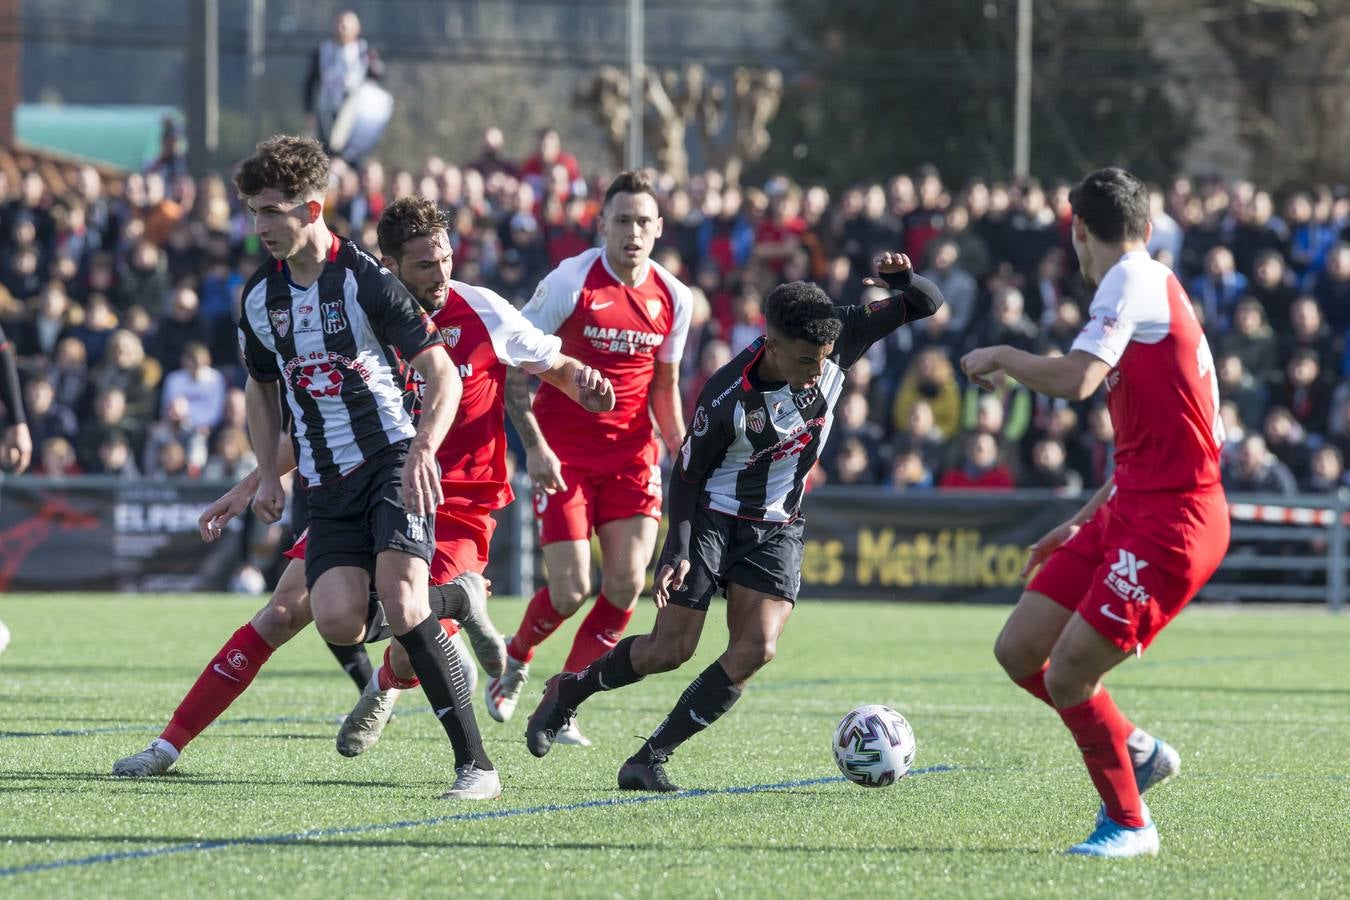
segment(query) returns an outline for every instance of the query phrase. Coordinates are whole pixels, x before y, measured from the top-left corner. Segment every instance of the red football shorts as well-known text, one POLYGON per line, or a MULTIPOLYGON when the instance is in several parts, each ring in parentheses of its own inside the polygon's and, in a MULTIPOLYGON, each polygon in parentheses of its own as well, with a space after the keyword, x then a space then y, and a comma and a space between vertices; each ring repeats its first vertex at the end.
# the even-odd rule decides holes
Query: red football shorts
POLYGON ((1116 492, 1073 537, 1054 552, 1028 584, 1028 589, 1044 594, 1067 609, 1077 612, 1096 630, 1125 652, 1142 652, 1212 576, 1228 549, 1230 524, 1225 492, 1217 488, 1205 492, 1174 494, 1116 492))
POLYGON ((561 541, 588 541, 593 530, 609 522, 639 516, 660 519, 662 506, 662 477, 653 442, 649 452, 644 452, 625 465, 607 469, 574 466, 564 462, 561 466, 562 478, 568 489, 552 494, 535 493, 535 512, 540 525, 540 543, 545 545, 561 541))
MULTIPOLYGON (((430 566, 430 584, 445 584, 467 570, 481 575, 488 564, 490 541, 496 527, 496 521, 488 512, 466 507, 442 506, 437 512, 435 526, 436 547, 430 566)), ((288 558, 304 561, 308 534, 307 528, 283 555, 288 558)))

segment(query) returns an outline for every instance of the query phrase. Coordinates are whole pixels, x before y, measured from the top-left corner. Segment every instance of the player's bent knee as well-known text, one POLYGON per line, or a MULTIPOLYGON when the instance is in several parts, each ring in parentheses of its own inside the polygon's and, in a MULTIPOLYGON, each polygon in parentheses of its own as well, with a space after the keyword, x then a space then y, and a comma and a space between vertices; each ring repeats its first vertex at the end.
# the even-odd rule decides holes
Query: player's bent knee
POLYGON ((550 600, 557 612, 564 617, 569 617, 575 614, 585 602, 589 593, 588 585, 584 585, 579 588, 575 585, 568 585, 565 589, 557 591, 550 589, 550 600))
POLYGON ((314 620, 316 628, 325 641, 332 644, 347 645, 358 643, 363 639, 365 630, 365 619, 339 612, 325 614, 315 611, 314 620))
POLYGON ((307 599, 303 594, 300 598, 292 597, 288 598, 276 597, 254 617, 253 623, 255 630, 275 649, 292 638, 307 626, 311 621, 307 599))
POLYGON ((1016 682, 1032 676, 1044 666, 1045 662, 1036 651, 1005 630, 996 640, 993 650, 995 658, 1008 676, 1016 682))

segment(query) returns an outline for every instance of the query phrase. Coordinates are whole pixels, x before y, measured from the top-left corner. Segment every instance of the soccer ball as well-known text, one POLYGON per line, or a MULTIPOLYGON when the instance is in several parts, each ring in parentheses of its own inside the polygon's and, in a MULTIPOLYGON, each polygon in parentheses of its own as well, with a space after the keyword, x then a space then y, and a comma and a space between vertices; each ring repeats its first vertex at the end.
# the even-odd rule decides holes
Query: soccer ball
POLYGON ((916 752, 916 742, 910 725, 902 715, 883 705, 864 705, 854 709, 841 720, 834 733, 833 750, 836 763, 845 777, 854 783, 866 787, 881 787, 889 785, 905 776, 913 764, 916 752))

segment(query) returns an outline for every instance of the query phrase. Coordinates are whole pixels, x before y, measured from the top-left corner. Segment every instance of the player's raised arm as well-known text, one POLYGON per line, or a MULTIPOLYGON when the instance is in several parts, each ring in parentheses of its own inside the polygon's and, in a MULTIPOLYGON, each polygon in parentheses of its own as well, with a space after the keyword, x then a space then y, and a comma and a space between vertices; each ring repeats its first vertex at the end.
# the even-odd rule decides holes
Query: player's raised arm
POLYGON ((841 367, 848 368, 874 343, 904 325, 933 315, 944 302, 943 295, 935 283, 914 273, 912 262, 905 253, 887 251, 873 260, 877 275, 862 279, 867 286, 891 291, 890 295, 863 305, 838 308, 843 325, 836 347, 841 367))

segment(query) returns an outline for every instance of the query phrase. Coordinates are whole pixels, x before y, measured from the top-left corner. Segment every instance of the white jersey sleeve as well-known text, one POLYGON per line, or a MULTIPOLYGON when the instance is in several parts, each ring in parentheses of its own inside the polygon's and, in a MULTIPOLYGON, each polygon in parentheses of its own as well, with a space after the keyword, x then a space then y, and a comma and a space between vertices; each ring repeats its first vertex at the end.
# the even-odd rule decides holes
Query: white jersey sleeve
POLYGON ((665 363, 679 362, 682 358, 692 318, 693 296, 689 288, 668 271, 652 261, 653 269, 669 288, 673 298, 673 314, 671 328, 664 341, 657 349, 656 358, 665 363))
POLYGON ((1089 312, 1090 319, 1073 343, 1071 350, 1082 350, 1095 356, 1115 368, 1132 340, 1147 344, 1157 343, 1167 336, 1171 327, 1167 282, 1171 271, 1141 252, 1128 254, 1109 270, 1094 295, 1089 312))
POLYGON ((488 333, 497 357, 505 365, 518 367, 531 374, 539 374, 552 368, 558 358, 561 348, 561 338, 539 329, 502 297, 491 290, 458 282, 452 282, 451 287, 479 317, 488 333))
POLYGON ((542 331, 551 334, 556 332, 574 311, 591 268, 602 251, 598 248, 592 248, 561 263, 541 281, 530 299, 521 311, 528 321, 542 331))

